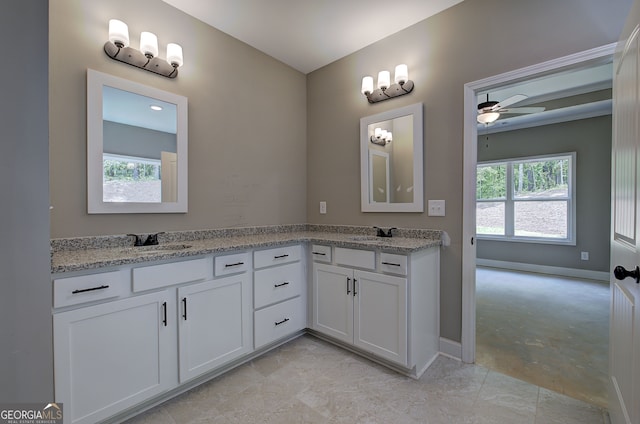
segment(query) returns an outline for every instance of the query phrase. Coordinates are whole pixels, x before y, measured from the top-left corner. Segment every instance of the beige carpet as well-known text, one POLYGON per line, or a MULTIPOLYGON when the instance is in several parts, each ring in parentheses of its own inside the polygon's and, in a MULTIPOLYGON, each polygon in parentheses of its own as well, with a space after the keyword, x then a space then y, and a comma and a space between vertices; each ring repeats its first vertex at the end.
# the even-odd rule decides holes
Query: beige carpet
POLYGON ((477 364, 539 386, 603 407, 607 406, 608 345, 609 313, 609 287, 607 283, 529 273, 524 273, 478 267, 477 273, 476 304, 477 309, 476 342, 476 360, 477 364))

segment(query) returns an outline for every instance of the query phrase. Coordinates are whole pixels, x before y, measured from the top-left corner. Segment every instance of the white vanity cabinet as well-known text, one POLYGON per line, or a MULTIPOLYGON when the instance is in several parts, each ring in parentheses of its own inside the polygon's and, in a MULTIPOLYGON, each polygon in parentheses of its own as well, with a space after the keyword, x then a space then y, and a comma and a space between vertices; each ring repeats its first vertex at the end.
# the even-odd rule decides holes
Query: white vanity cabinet
POLYGON ((407 366, 407 279, 325 264, 315 264, 314 269, 313 293, 314 297, 314 329, 340 340, 357 346, 388 360, 407 366))
MULTIPOLYGON (((170 389, 171 350, 174 345, 169 327, 169 305, 171 301, 169 292, 165 290, 143 295, 117 300, 58 313, 53 315, 54 339, 54 349, 55 397, 57 402, 63 402, 65 406, 65 423, 94 423, 170 389)), ((83 276, 82 281, 92 277, 102 285, 103 280, 99 274, 93 276, 83 276)), ((59 279, 53 284, 67 285, 73 279, 59 279)), ((111 284, 119 283, 123 286, 127 282, 111 280, 111 284)))
POLYGON ((302 245, 294 245, 261 250, 254 252, 254 307, 255 349, 260 348, 303 329, 306 327, 306 296, 302 250, 302 245))
MULTIPOLYGON (((227 363, 253 350, 252 337, 253 330, 252 315, 251 276, 246 271, 238 274, 195 284, 178 287, 179 378, 182 383, 227 363)), ((228 265, 243 262, 248 263, 248 254, 242 257, 215 257, 217 264, 226 261, 228 265)), ((220 269, 228 270, 231 268, 242 271, 239 265, 225 268, 223 264, 220 269)))
POLYGON ((439 340, 439 250, 429 249, 408 256, 375 251, 334 247, 332 264, 314 261, 312 273, 312 303, 313 307, 312 329, 336 340, 353 346, 407 369, 412 376, 420 376, 437 355, 439 340))

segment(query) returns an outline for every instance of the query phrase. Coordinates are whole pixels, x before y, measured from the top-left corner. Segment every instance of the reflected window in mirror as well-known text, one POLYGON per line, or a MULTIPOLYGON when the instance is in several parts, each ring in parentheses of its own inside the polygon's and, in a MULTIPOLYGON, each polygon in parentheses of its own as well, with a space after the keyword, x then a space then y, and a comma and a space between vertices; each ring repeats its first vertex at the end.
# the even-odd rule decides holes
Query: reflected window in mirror
POLYGON ((88 102, 87 106, 88 134, 87 150, 88 154, 88 213, 164 213, 187 212, 187 98, 95 71, 88 70, 88 102))
POLYGON ((361 203, 363 212, 423 212, 423 171, 422 104, 415 104, 367 117, 361 119, 361 203))

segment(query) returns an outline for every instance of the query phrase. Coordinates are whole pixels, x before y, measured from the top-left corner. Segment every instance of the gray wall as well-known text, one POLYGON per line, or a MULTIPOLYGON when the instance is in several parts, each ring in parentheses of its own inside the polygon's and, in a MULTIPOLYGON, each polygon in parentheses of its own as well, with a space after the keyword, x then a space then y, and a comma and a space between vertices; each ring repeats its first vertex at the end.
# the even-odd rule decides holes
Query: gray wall
POLYGON ((478 137, 478 161, 484 161, 577 151, 576 167, 576 246, 551 245, 515 242, 503 242, 478 239, 477 250, 477 258, 551 266, 609 272, 610 203, 611 183, 611 116, 594 118, 521 130, 497 133, 478 137), (584 261, 580 259, 580 251, 590 252, 590 261, 584 261))
POLYGON ((0 162, 0 267, 1 272, 0 313, 0 402, 49 402, 53 400, 53 377, 49 229, 48 156, 48 74, 47 69, 48 47, 48 2, 39 0, 5 2, 0 18, 0 39, 7 41, 11 52, 11 61, 0 68, 3 100, 0 104, 0 127, 2 131, 0 162))
POLYGON ((103 152, 128 156, 156 159, 161 160, 161 151, 176 153, 177 149, 176 134, 168 133, 135 126, 127 125, 109 121, 103 121, 103 152))
POLYGON ((465 83, 617 41, 631 0, 565 0, 502 0, 466 1, 306 76, 157 0, 57 0, 50 3, 50 92, 52 108, 50 114, 50 179, 52 204, 51 237, 290 223, 353 224, 444 229, 450 234, 453 244, 442 252, 441 332, 444 337, 460 341, 461 322, 463 93, 465 83), (87 67, 189 97, 189 213, 168 215, 86 215, 86 92, 85 83, 87 67), (447 217, 428 217, 426 213, 390 214, 360 213, 359 118, 417 102, 425 103, 424 129, 425 199, 446 199, 447 217), (161 47, 172 40, 183 45, 186 63, 176 80, 165 79, 111 60, 102 51, 110 17, 127 21, 133 41, 143 29, 157 32, 161 47), (373 105, 368 104, 359 90, 362 76, 393 68, 397 63, 407 63, 416 88, 407 96, 373 105), (318 201, 327 201, 327 215, 318 214, 318 201), (325 137, 327 124, 332 128, 332 137, 325 137), (67 48, 71 39, 75 49, 67 48))
POLYGON ((459 341, 461 332, 463 140, 463 84, 617 41, 631 0, 602 1, 598 0, 491 0, 477 1, 467 0, 437 15, 376 43, 308 75, 307 92, 307 115, 308 133, 307 206, 309 222, 321 224, 347 224, 431 228, 446 230, 453 243, 441 252, 441 336, 459 341), (359 148, 359 118, 417 102, 424 103, 424 129, 425 199, 446 199, 446 217, 428 217, 426 213, 360 213, 359 148), (411 94, 395 99, 370 105, 359 91, 362 77, 384 69, 391 70, 399 63, 406 63, 415 86, 411 94), (328 214, 324 215, 318 213, 318 201, 326 201, 328 214), (335 137, 323 137, 328 122, 335 137))
POLYGON ((52 107, 50 113, 51 165, 51 201, 54 207, 51 218, 51 237, 62 237, 196 229, 254 225, 306 223, 306 80, 305 75, 158 0, 57 0, 50 2, 50 94, 52 107), (88 215, 86 201, 86 72, 88 68, 189 97, 189 212, 185 214, 144 214, 88 215), (128 23, 132 45, 137 47, 140 31, 152 31, 158 36, 160 56, 164 57, 167 43, 175 42, 183 46, 185 63, 175 81, 112 60, 102 51, 108 32, 108 21, 112 17, 128 23))

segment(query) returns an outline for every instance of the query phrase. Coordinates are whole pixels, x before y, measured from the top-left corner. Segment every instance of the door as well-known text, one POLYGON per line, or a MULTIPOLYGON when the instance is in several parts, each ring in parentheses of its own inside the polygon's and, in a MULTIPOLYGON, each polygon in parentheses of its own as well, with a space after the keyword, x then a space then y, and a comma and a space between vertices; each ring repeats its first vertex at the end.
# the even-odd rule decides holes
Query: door
POLYGON ((167 372, 172 368, 170 350, 176 347, 169 336, 167 310, 168 295, 166 291, 154 293, 54 314, 55 400, 65 404, 65 423, 94 423, 143 401, 168 389, 167 372))
POLYGON ((177 154, 171 152, 161 151, 161 202, 177 202, 177 189, 178 185, 177 178, 177 154))
POLYGON ((640 210, 639 206, 640 150, 640 133, 639 62, 639 45, 638 35, 640 19, 640 5, 637 0, 633 6, 615 56, 614 65, 614 97, 612 165, 612 216, 611 265, 624 267, 628 273, 618 267, 611 279, 610 356, 610 378, 609 407, 612 424, 636 424, 640 422, 640 311, 637 306, 640 301, 640 286, 638 282, 638 266, 640 262, 640 210))
POLYGON ((348 343, 353 343, 353 300, 352 296, 353 284, 353 270, 324 264, 313 264, 313 329, 348 343))
POLYGON ((403 278, 355 270, 354 275, 356 283, 353 288, 354 310, 354 344, 381 357, 403 365, 407 367, 407 279, 403 278))
POLYGON ((220 366, 252 350, 252 312, 251 281, 247 272, 237 275, 182 287, 178 289, 179 332, 180 382, 188 380, 220 366))

